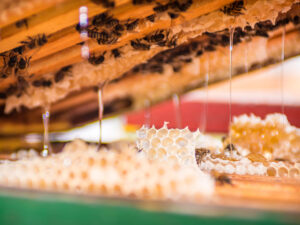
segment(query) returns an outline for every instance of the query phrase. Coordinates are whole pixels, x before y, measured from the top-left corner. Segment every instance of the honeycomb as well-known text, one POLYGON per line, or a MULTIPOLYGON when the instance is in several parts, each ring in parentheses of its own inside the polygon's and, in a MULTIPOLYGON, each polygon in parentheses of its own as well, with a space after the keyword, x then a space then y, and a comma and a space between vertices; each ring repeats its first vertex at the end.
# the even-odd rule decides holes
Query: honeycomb
POLYGON ((232 174, 247 175, 261 175, 268 176, 281 177, 300 178, 300 163, 281 161, 271 161, 266 159, 262 154, 256 153, 249 153, 245 155, 240 154, 238 150, 240 148, 234 149, 230 149, 226 148, 222 153, 218 154, 213 153, 207 149, 197 149, 196 152, 197 163, 198 163, 200 169, 206 171, 217 171, 223 173, 232 174))
POLYGON ((277 114, 270 114, 266 116, 265 120, 262 119, 253 115, 250 116, 244 115, 234 118, 232 125, 231 123, 230 131, 232 142, 236 145, 249 150, 250 152, 262 154, 267 158, 272 160, 281 159, 296 162, 300 162, 300 129, 297 128, 290 125, 285 115, 276 113, 277 114))
MULTIPOLYGON (((201 134, 199 131, 193 132, 186 128, 181 130, 179 129, 168 129, 166 122, 163 127, 157 130, 155 127, 149 128, 143 127, 137 131, 137 147, 145 153, 146 157, 152 160, 157 160, 162 162, 171 161, 177 162, 182 165, 199 166, 200 170, 209 171, 217 171, 223 173, 245 175, 243 174, 284 177, 300 178, 300 163, 294 160, 287 160, 277 157, 290 155, 290 153, 283 150, 286 140, 278 140, 278 145, 274 145, 272 151, 265 152, 263 151, 253 151, 249 146, 246 138, 242 141, 236 136, 232 137, 233 144, 228 144, 228 138, 223 144, 206 135, 201 134), (283 147, 280 151, 276 148, 279 146, 283 147)), ((257 131, 262 131, 271 124, 275 127, 284 124, 281 122, 285 117, 285 128, 279 131, 291 134, 298 132, 297 128, 291 127, 288 123, 285 116, 278 114, 267 116, 266 121, 258 120, 259 118, 251 116, 258 128, 252 127, 252 130, 247 130, 248 126, 240 127, 239 133, 247 132, 249 136, 258 136, 257 131)), ((254 137, 252 145, 256 147, 262 145, 259 141, 254 142, 254 137)), ((240 118, 235 118, 234 124, 232 125, 231 130, 235 126, 240 118)), ((290 137, 285 136, 290 140, 295 140, 290 137)), ((271 134, 265 133, 266 138, 271 134)), ((262 144, 267 144, 265 141, 262 144)), ((294 146, 295 150, 297 145, 294 146)), ((246 116, 242 116, 244 119, 246 116)))
POLYGON ((157 130, 154 126, 151 128, 147 128, 144 126, 137 131, 137 143, 136 141, 137 148, 143 151, 148 159, 153 160, 157 160, 161 162, 169 161, 173 161, 178 163, 181 165, 188 165, 197 166, 195 155, 195 149, 197 144, 197 140, 199 140, 201 135, 200 131, 192 132, 187 128, 183 129, 168 129, 167 124, 168 123, 164 123, 164 126, 157 130))
POLYGON ((148 160, 142 153, 137 153, 135 148, 131 146, 121 151, 103 148, 97 151, 97 146, 88 144, 79 140, 75 140, 64 147, 63 152, 44 158, 33 154, 29 157, 22 157, 16 161, 6 161, 0 165, 0 186, 42 190, 97 195, 124 197, 132 197, 141 199, 180 200, 182 199, 195 201, 206 196, 210 196, 214 190, 214 182, 212 178, 198 169, 190 166, 182 166, 176 162, 166 162, 162 163, 154 160, 148 160))

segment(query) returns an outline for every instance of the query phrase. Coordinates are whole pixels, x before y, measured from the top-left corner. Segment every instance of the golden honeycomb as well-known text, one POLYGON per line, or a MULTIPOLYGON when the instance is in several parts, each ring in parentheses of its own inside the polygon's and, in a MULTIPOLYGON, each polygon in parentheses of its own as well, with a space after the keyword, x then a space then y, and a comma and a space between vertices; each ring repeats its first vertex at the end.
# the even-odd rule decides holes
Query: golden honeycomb
POLYGON ((274 160, 279 159, 284 159, 290 161, 296 162, 300 162, 300 129, 297 128, 290 125, 285 115, 276 113, 277 114, 270 114, 266 116, 265 120, 262 119, 253 115, 250 116, 244 115, 234 118, 233 122, 230 127, 230 132, 232 143, 241 147, 247 149, 251 152, 255 153, 259 153, 263 155, 267 158, 274 160))

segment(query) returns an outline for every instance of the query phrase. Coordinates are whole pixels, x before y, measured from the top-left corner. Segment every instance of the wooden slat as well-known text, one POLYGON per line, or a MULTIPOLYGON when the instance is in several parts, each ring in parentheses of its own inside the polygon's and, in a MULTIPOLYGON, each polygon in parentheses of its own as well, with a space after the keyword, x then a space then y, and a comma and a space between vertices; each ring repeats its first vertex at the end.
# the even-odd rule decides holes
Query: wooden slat
MULTIPOLYGON (((44 33, 48 35, 52 34, 58 31, 76 24, 79 20, 79 7, 84 6, 88 6, 88 16, 91 17, 102 12, 106 10, 102 5, 98 5, 88 0, 77 0, 63 3, 58 7, 54 7, 47 10, 29 18, 28 19, 28 30, 26 27, 18 28, 13 24, 3 28, 1 32, 2 38, 0 42, 0 52, 3 52, 9 50, 18 46, 22 40, 26 39, 27 36, 34 36, 38 34, 44 33)), ((115 2, 117 6, 124 3, 128 2, 128 0, 119 0, 115 2)))
POLYGON ((16 2, 15 4, 12 0, 8 8, 2 9, 0 17, 0 28, 2 28, 10 24, 12 24, 18 21, 33 15, 36 14, 40 13, 42 11, 67 1, 67 0, 49 0, 43 1, 23 0, 20 2, 16 2))
MULTIPOLYGON (((34 56, 31 64, 28 70, 27 76, 34 74, 37 76, 48 72, 57 70, 62 67, 65 66, 82 61, 81 52, 81 46, 75 45, 43 58, 39 58, 34 62, 34 56)), ((180 17, 176 20, 161 20, 157 21, 147 28, 139 32, 132 32, 122 36, 116 44, 110 45, 99 45, 93 40, 89 40, 87 43, 91 52, 108 50, 122 46, 130 40, 140 38, 144 36, 148 33, 152 32, 158 29, 164 29, 168 28, 172 25, 184 22, 180 17)), ((191 19, 215 10, 233 1, 234 0, 227 0, 219 1, 215 0, 210 2, 202 1, 197 1, 194 8, 191 13, 186 12, 185 16, 189 19, 191 19)), ((147 6, 136 8, 139 6, 129 7, 131 4, 126 4, 116 8, 113 14, 118 18, 122 19, 129 18, 136 16, 138 17, 142 15, 145 17, 153 13, 152 8, 154 6, 147 6), (138 10, 139 14, 135 14, 138 10)), ((73 28, 72 34, 67 34, 72 28, 68 28, 63 35, 58 36, 62 38, 63 42, 58 43, 61 38, 57 38, 57 42, 48 48, 55 49, 60 45, 59 49, 63 47, 68 47, 73 39, 77 45, 78 42, 83 41, 79 38, 79 34, 73 28)), ((11 76, 0 83, 1 89, 2 91, 12 83, 16 81, 15 77, 11 76)), ((46 48, 47 44, 41 48, 41 49, 46 48)), ((40 51, 45 55, 46 50, 44 51, 40 51)), ((49 51, 53 53, 53 50, 49 51)))
POLYGON ((300 179, 282 178, 277 178, 265 176, 247 175, 228 175, 232 180, 233 185, 223 184, 225 185, 217 184, 214 202, 219 205, 227 206, 231 206, 247 208, 270 209, 284 211, 300 211, 300 179))

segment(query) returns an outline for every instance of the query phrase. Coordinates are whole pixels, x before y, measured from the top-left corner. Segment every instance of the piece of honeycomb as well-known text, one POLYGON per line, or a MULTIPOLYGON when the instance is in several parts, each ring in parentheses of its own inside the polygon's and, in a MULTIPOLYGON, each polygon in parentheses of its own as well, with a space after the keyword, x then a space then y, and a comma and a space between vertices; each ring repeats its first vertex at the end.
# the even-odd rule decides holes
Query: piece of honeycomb
POLYGON ((89 145, 84 142, 79 140, 75 140, 65 146, 63 152, 44 158, 39 156, 27 157, 22 158, 16 161, 6 161, 0 165, 0 185, 2 186, 42 190, 111 196, 126 197, 132 197, 145 199, 176 200, 195 200, 212 194, 214 189, 214 181, 210 176, 191 166, 182 166, 176 162, 166 162, 162 163, 154 160, 148 160, 142 153, 138 153, 134 147, 129 147, 121 151, 103 148, 97 151, 97 146, 93 145, 89 145))
MULTIPOLYGON (((228 138, 222 145, 221 142, 213 141, 211 137, 202 134, 198 131, 192 132, 187 129, 168 129, 166 122, 163 127, 157 130, 155 127, 149 128, 143 127, 137 131, 137 147, 144 152, 147 157, 151 160, 158 160, 163 162, 172 160, 181 164, 182 165, 198 165, 202 171, 217 171, 222 173, 237 174, 261 175, 283 177, 300 177, 300 163, 293 161, 285 161, 272 155, 279 150, 275 150, 271 152, 264 152, 252 151, 252 149, 247 149, 248 145, 240 145, 239 139, 235 137, 236 139, 232 138, 234 144, 228 144, 228 138), (185 160, 187 156, 190 160, 185 160), (184 148, 184 152, 180 150, 184 148)), ((270 115, 267 120, 269 124, 273 120, 273 125, 278 121, 278 117, 270 115)), ((257 146, 261 144, 256 141, 257 146)))
POLYGON ((280 161, 272 161, 266 159, 262 154, 250 152, 249 154, 243 156, 235 149, 226 149, 220 154, 213 154, 210 150, 201 148, 196 150, 196 156, 197 162, 200 168, 205 171, 217 171, 223 173, 229 174, 250 175, 263 175, 268 176, 283 177, 300 178, 300 163, 280 161))
POLYGON ((300 129, 290 125, 285 115, 276 113, 277 114, 270 114, 266 116, 265 120, 260 119, 260 118, 253 115, 249 116, 245 115, 233 118, 233 122, 230 127, 230 132, 232 143, 241 147, 249 150, 250 152, 262 154, 267 158, 272 160, 281 159, 296 162, 300 162, 300 129))
POLYGON ((141 150, 146 154, 147 158, 151 160, 166 161, 172 161, 177 162, 182 165, 192 165, 196 167, 195 150, 197 143, 197 139, 200 139, 201 134, 199 131, 195 132, 191 132, 188 128, 182 129, 168 129, 167 124, 168 123, 164 123, 164 126, 159 129, 154 128, 156 127, 149 128, 143 127, 137 131, 137 148, 141 150))

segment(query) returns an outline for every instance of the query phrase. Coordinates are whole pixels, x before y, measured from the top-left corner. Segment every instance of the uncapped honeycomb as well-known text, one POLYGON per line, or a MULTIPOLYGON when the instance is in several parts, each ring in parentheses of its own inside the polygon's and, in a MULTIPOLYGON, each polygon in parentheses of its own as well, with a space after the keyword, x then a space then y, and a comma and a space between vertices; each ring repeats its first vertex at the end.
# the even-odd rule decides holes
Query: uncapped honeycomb
POLYGON ((199 140, 201 135, 199 131, 195 132, 191 132, 188 128, 182 129, 168 129, 166 122, 159 130, 154 127, 150 128, 143 127, 137 131, 137 148, 141 150, 146 154, 147 158, 151 160, 168 161, 172 161, 177 162, 182 165, 192 165, 196 167, 195 150, 198 138, 199 140))
POLYGON ((233 122, 230 128, 230 132, 232 140, 232 143, 248 150, 253 153, 259 153, 263 155, 267 158, 272 160, 279 159, 284 159, 290 161, 296 162, 300 162, 300 129, 297 128, 290 125, 285 115, 276 113, 277 114, 270 114, 266 116, 265 120, 262 119, 253 115, 250 116, 244 115, 234 118, 233 122))
POLYGON ((24 157, 16 161, 6 161, 0 165, 0 185, 2 186, 42 190, 111 196, 132 197, 146 199, 175 200, 195 200, 212 194, 214 190, 214 181, 210 176, 193 167, 182 166, 175 162, 168 162, 150 161, 142 154, 137 152, 134 147, 129 147, 121 151, 103 148, 97 151, 97 146, 93 145, 89 145, 84 142, 79 140, 75 140, 64 147, 63 152, 49 156, 45 158, 38 156, 24 157))

